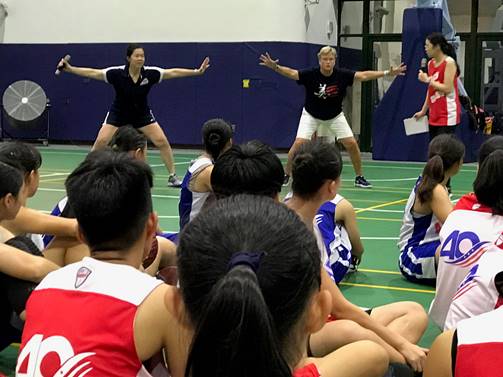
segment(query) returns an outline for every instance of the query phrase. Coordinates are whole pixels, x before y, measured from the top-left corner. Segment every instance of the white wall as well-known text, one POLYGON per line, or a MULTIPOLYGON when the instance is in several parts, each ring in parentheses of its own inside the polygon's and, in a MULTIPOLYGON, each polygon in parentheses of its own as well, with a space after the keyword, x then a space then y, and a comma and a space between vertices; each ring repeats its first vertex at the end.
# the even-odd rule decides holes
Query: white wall
POLYGON ((336 6, 334 0, 319 0, 318 3, 311 4, 306 6, 307 18, 309 20, 306 33, 306 41, 310 43, 335 46, 337 43, 337 19, 336 6), (330 23, 333 32, 329 33, 330 23))
MULTIPOLYGON (((4 43, 76 43, 141 41, 146 42, 224 42, 239 41, 289 41, 306 42, 305 9, 304 0, 110 0, 1 0, 7 4, 9 13, 5 23, 4 43)), ((333 0, 320 0, 319 8, 315 12, 315 19, 335 18, 335 11, 329 5, 333 0), (322 16, 323 11, 329 11, 330 15, 322 16)), ((309 31, 309 39, 322 41, 315 36, 318 32, 317 21, 309 31)))

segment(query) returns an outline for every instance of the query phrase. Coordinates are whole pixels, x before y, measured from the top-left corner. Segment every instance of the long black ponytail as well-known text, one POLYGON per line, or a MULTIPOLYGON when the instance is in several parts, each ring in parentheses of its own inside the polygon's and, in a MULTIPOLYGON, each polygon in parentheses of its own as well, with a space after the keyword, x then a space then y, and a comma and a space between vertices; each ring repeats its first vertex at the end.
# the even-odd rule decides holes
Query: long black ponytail
POLYGON ((257 376, 292 377, 292 367, 301 359, 305 344, 298 344, 298 323, 302 320, 310 298, 320 286, 320 259, 314 237, 294 212, 266 197, 241 195, 219 200, 216 205, 203 212, 187 225, 181 235, 177 255, 181 291, 188 315, 195 329, 185 374, 186 377, 253 377, 257 376))
POLYGON ((423 170, 421 182, 417 189, 417 195, 421 203, 425 203, 431 201, 433 193, 433 189, 444 180, 446 171, 450 169, 454 164, 459 162, 463 158, 465 150, 464 144, 454 135, 442 134, 434 138, 429 145, 428 160, 423 170))
POLYGON ((433 46, 438 46, 444 54, 452 58, 456 64, 457 70, 457 76, 459 76, 461 71, 459 65, 457 61, 457 57, 454 46, 447 41, 443 34, 438 32, 430 33, 427 38, 433 46))

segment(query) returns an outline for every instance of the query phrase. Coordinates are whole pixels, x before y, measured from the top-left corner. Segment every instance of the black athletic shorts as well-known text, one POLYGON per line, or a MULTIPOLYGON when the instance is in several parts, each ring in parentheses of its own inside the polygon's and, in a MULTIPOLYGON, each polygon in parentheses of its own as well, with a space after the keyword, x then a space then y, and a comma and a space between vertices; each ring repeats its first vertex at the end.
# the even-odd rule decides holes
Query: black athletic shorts
POLYGON ((108 112, 103 124, 109 124, 118 127, 129 125, 133 126, 135 128, 141 128, 149 125, 156 122, 156 120, 151 110, 149 110, 142 114, 138 114, 134 115, 130 114, 123 114, 113 110, 108 112))
MULTIPOLYGON (((26 303, 31 293, 38 284, 28 281, 22 280, 0 273, 0 350, 6 347, 13 342, 20 342, 22 330, 22 322, 19 318, 19 315, 25 308, 26 303)), ((37 246, 28 238, 24 236, 17 236, 5 242, 9 246, 15 247, 33 255, 42 256, 37 246)))

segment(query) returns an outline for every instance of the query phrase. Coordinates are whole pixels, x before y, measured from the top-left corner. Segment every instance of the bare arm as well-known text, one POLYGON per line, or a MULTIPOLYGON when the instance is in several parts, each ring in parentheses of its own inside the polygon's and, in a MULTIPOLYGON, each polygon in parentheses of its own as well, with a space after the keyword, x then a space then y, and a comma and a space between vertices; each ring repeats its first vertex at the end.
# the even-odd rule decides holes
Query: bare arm
POLYGON ((447 331, 437 337, 432 346, 426 360, 423 376, 426 377, 452 377, 452 360, 451 353, 454 331, 447 331))
POLYGON ((206 70, 210 65, 210 61, 209 57, 206 57, 201 64, 199 68, 195 69, 177 68, 164 69, 163 74, 163 80, 178 78, 186 77, 199 76, 204 74, 206 70))
POLYGON ((441 223, 443 224, 453 209, 453 206, 449 198, 447 190, 441 185, 439 183, 433 190, 433 194, 431 202, 431 209, 434 214, 441 223))
POLYGON ((266 51, 266 54, 260 56, 260 62, 259 64, 267 67, 287 78, 294 80, 299 80, 299 71, 285 66, 278 65, 279 59, 273 60, 266 51))
POLYGON ((62 59, 58 64, 58 68, 62 68, 63 71, 84 77, 101 81, 105 81, 105 74, 103 70, 99 69, 79 67, 72 66, 66 60, 62 59))
POLYGON ((50 272, 55 270, 60 267, 42 257, 32 255, 23 251, 4 244, 0 244, 0 272, 15 278, 35 282, 39 282, 50 272))
POLYGON ((426 115, 429 106, 428 103, 428 92, 426 92, 425 100, 423 105, 420 111, 414 114, 414 118, 418 119, 421 118, 426 115))
POLYGON ((340 291, 336 284, 335 284, 322 267, 322 289, 327 289, 331 294, 333 301, 333 305, 331 314, 338 319, 348 319, 373 332, 385 342, 382 344, 388 351, 393 361, 403 362, 404 358, 408 364, 409 363, 414 370, 421 371, 426 355, 424 350, 408 341, 399 334, 375 321, 361 309, 347 300, 340 291))
POLYGON ((364 248, 360 237, 360 233, 358 228, 355 210, 349 201, 343 200, 337 205, 336 210, 336 221, 342 221, 348 234, 351 243, 352 249, 352 254, 360 259, 364 251, 364 248))
POLYGON ((77 237, 77 223, 75 219, 71 219, 49 215, 36 210, 25 207, 21 207, 15 219, 2 222, 2 225, 7 229, 16 235, 27 233, 40 234, 48 234, 66 237, 77 237))
POLYGON ((418 79, 422 82, 427 83, 431 86, 437 91, 441 92, 446 95, 450 94, 454 89, 454 82, 457 68, 454 59, 449 59, 446 65, 444 77, 444 83, 441 83, 432 79, 434 78, 429 76, 425 73, 420 70, 418 74, 418 79))
POLYGON ((392 76, 405 75, 406 67, 403 63, 398 67, 390 67, 390 69, 385 71, 359 71, 355 73, 355 80, 362 82, 373 80, 387 76, 392 76))

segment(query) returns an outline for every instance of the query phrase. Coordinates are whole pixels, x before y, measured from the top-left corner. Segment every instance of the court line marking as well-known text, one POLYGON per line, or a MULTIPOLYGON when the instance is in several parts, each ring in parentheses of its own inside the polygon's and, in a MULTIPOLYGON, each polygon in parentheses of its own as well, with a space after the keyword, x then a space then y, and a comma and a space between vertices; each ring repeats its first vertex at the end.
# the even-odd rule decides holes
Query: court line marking
POLYGON ((402 210, 395 210, 377 209, 359 208, 355 208, 355 210, 364 210, 371 212, 391 213, 399 213, 403 214, 405 212, 402 210))
MULTIPOLYGON (((152 194, 151 196, 155 198, 175 199, 179 200, 179 196, 167 195, 162 195, 152 194)), ((64 189, 46 188, 39 187, 38 190, 42 191, 55 192, 61 192, 65 193, 67 191, 64 189)))
POLYGON ((44 178, 57 176, 66 175, 66 173, 62 173, 54 172, 55 173, 44 174, 40 175, 40 178, 44 178))
POLYGON ((401 200, 397 200, 384 203, 372 206, 355 211, 357 215, 358 214, 367 211, 380 208, 397 204, 401 204, 406 203, 408 199, 399 199, 401 200))
POLYGON ((363 240, 397 240, 400 238, 398 237, 360 237, 362 241, 363 240))
POLYGON ((402 219, 391 219, 383 218, 365 217, 357 217, 358 220, 375 220, 380 221, 397 222, 402 222, 402 219))
POLYGON ((373 182, 386 182, 407 181, 415 181, 419 178, 417 177, 413 177, 411 178, 398 178, 380 179, 376 179, 374 178, 372 179, 368 178, 373 182))
POLYGON ((348 286, 379 289, 390 290, 402 291, 409 292, 422 293, 435 294, 435 290, 418 289, 410 288, 406 288, 390 286, 375 285, 369 284, 354 283, 344 282, 340 282, 339 285, 348 286))
POLYGON ((403 275, 400 272, 387 270, 369 269, 358 268, 358 272, 364 272, 382 274, 399 275, 403 275))

